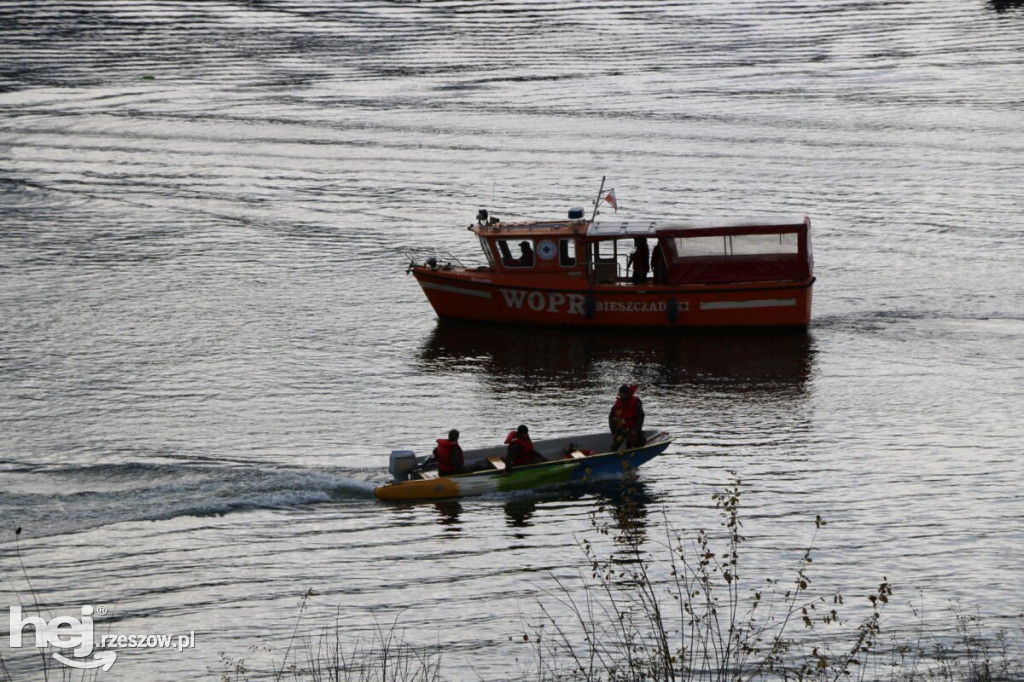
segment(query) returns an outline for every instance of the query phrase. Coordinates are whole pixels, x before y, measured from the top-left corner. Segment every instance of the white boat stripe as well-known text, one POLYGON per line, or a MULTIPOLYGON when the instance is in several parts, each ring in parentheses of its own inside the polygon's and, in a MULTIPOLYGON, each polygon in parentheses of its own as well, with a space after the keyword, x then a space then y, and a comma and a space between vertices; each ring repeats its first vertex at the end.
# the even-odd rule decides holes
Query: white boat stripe
POLYGON ((747 308, 780 307, 796 306, 796 299, 774 299, 760 300, 738 301, 729 301, 700 303, 700 310, 706 310, 740 309, 747 308))
POLYGON ((489 291, 481 291, 446 285, 432 283, 423 281, 420 286, 425 289, 434 289, 447 292, 489 299, 493 297, 489 291))

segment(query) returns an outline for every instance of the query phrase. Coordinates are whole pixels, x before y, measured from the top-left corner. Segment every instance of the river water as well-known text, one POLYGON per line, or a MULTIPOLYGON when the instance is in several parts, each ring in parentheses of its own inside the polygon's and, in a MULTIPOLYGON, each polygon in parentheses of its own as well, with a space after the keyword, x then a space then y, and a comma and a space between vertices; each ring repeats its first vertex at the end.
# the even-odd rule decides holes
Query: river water
MULTIPOLYGON (((375 627, 395 627, 415 647, 443 646, 442 673, 449 679, 510 679, 529 671, 535 653, 522 637, 537 605, 589 566, 577 543, 594 535, 590 521, 616 526, 621 501, 613 490, 472 498, 451 504, 385 505, 371 497, 393 447, 426 451, 453 426, 468 447, 494 444, 521 421, 538 437, 601 429, 618 384, 638 382, 650 424, 673 432, 676 443, 640 472, 643 551, 657 557, 663 529, 717 528, 711 495, 738 475, 752 576, 788 579, 821 514, 830 523, 815 536, 814 584, 858 600, 886 576, 894 585, 890 630, 914 631, 911 600, 931 627, 946 628, 951 599, 984 615, 986 628, 1020 633, 1024 571, 1024 199, 1024 7, 980 0, 788 2, 471 2, 11 2, 0 4, 0 562, 5 606, 38 597, 52 616, 103 606, 96 630, 118 634, 196 633, 193 649, 125 648, 102 680, 218 678, 225 658, 263 671, 280 660, 291 636, 339 622, 342 644, 371 641, 375 627), (405 268, 407 248, 444 248, 468 263, 483 260, 467 228, 480 206, 503 218, 555 218, 595 197, 602 175, 615 189, 622 217, 811 215, 817 277, 812 324, 806 333, 599 333, 441 325, 405 268)), ((40 660, 0 633, 0 650, 14 679, 34 679, 40 660)))

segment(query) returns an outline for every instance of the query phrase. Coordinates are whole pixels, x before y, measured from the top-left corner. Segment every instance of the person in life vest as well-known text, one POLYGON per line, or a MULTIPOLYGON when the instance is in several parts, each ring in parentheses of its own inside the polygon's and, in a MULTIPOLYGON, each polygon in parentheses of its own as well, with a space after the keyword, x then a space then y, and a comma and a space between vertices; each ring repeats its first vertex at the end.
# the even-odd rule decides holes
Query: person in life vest
POLYGON ((451 429, 447 439, 437 439, 437 446, 433 451, 433 455, 437 462, 439 476, 444 476, 462 473, 464 469, 464 457, 462 449, 458 442, 460 434, 458 430, 451 429))
POLYGON ((507 450, 504 460, 507 467, 520 466, 546 460, 534 449, 527 425, 519 425, 517 429, 509 432, 505 442, 507 450))
POLYGON ((619 389, 617 398, 611 409, 608 417, 610 430, 613 436, 612 450, 616 450, 624 447, 628 448, 639 447, 645 444, 645 439, 643 433, 644 412, 641 400, 635 394, 638 386, 632 385, 622 385, 619 389))

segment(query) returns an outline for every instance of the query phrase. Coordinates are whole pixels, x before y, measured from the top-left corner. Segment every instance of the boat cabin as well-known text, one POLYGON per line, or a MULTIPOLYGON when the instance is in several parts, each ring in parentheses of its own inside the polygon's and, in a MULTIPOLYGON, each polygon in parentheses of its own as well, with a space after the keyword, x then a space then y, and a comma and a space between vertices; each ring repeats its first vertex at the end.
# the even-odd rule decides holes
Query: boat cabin
POLYGON ((478 217, 478 225, 470 227, 477 235, 491 271, 506 275, 556 275, 581 277, 596 285, 625 285, 648 284, 673 286, 714 285, 743 282, 800 281, 811 278, 813 267, 809 219, 732 222, 667 222, 603 219, 592 222, 582 219, 582 209, 573 209, 565 221, 505 224, 481 211, 478 217), (632 256, 637 249, 638 240, 645 240, 646 250, 641 246, 647 278, 634 278, 635 267, 632 256), (659 258, 663 259, 660 267, 654 262, 659 258))

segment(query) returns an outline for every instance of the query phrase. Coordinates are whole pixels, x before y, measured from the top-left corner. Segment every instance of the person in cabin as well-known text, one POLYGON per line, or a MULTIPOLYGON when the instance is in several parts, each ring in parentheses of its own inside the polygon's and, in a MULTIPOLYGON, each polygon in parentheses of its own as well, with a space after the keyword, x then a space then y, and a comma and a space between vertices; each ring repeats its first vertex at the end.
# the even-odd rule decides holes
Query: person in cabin
POLYGON ((641 400, 636 395, 637 385, 624 385, 619 388, 616 400, 612 407, 608 418, 610 430, 613 436, 612 450, 623 448, 642 447, 645 443, 643 432, 644 412, 641 400))
POLYGON ((647 240, 641 237, 636 237, 634 240, 634 252, 628 257, 627 266, 631 265, 633 269, 631 278, 632 284, 642 284, 646 282, 648 274, 648 266, 650 257, 647 240))
POLYGON ((668 272, 667 263, 665 259, 660 240, 656 244, 651 257, 651 269, 653 273, 654 284, 668 284, 668 272))
POLYGON ((447 439, 437 439, 437 445, 434 449, 432 454, 437 463, 439 476, 447 476, 464 472, 464 455, 461 447, 458 442, 460 434, 458 430, 453 429, 449 431, 447 439))
POLYGON ((545 461, 543 457, 535 450, 529 435, 528 426, 520 424, 516 430, 510 431, 505 441, 507 448, 506 455, 504 459, 507 468, 545 461))
POLYGON ((519 245, 521 252, 520 257, 515 260, 514 264, 521 267, 532 266, 534 265, 534 254, 532 244, 528 241, 523 240, 519 245))

